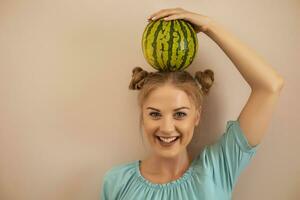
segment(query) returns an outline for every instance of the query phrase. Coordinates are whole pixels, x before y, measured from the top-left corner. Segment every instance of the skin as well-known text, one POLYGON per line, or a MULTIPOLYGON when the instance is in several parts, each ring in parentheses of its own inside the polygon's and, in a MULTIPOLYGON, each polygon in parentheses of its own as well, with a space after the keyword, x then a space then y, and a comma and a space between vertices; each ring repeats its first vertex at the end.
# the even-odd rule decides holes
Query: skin
POLYGON ((152 152, 149 157, 141 162, 141 172, 143 176, 149 179, 153 182, 162 183, 177 179, 183 175, 183 174, 188 168, 192 160, 187 151, 187 147, 193 136, 194 128, 199 124, 200 118, 200 109, 197 110, 194 105, 185 92, 170 85, 166 85, 153 91, 146 100, 143 105, 143 117, 142 121, 143 125, 144 133, 152 149, 152 152), (175 144, 170 147, 164 147, 160 145, 156 138, 156 135, 168 137, 177 136, 181 137, 175 144), (174 111, 177 107, 182 109, 174 111), (188 107, 186 108, 181 108, 182 107, 188 107), (153 109, 158 109, 158 111, 153 109))

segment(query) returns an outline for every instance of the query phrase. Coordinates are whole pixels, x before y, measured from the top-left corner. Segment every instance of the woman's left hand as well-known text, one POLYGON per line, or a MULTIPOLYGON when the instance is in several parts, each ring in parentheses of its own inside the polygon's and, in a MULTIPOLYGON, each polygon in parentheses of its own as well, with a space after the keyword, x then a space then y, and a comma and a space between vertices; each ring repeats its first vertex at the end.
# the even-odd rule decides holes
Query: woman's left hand
POLYGON ((202 32, 206 32, 208 27, 208 25, 211 21, 210 17, 199 14, 184 10, 185 9, 179 8, 173 8, 169 9, 163 9, 157 12, 150 15, 147 19, 150 20, 154 21, 158 19, 162 18, 167 21, 172 20, 178 19, 182 19, 188 21, 193 24, 196 33, 202 32))

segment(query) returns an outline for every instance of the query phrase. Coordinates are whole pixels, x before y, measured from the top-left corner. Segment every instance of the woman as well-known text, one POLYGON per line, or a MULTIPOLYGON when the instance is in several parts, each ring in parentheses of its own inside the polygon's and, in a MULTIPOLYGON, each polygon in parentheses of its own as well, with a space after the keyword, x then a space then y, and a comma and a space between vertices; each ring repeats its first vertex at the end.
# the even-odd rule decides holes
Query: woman
POLYGON ((233 189, 241 172, 249 163, 251 159, 255 154, 258 146, 266 133, 271 120, 271 116, 283 85, 283 78, 254 52, 243 44, 211 18, 200 14, 190 12, 181 8, 162 9, 150 16, 148 20, 157 20, 162 18, 166 20, 183 19, 192 23, 197 33, 203 32, 217 43, 234 64, 251 88, 251 93, 237 120, 227 121, 226 131, 218 141, 205 147, 195 158, 191 158, 186 149, 192 138, 194 129, 198 124, 200 120, 203 95, 207 95, 214 79, 212 70, 197 71, 194 79, 187 71, 149 73, 138 67, 134 68, 131 82, 129 88, 141 90, 138 97, 141 112, 140 123, 151 146, 152 151, 147 159, 116 166, 105 174, 102 191, 102 200, 128 199, 133 200, 157 199, 186 200, 202 199, 213 200, 224 200, 231 199, 233 189))

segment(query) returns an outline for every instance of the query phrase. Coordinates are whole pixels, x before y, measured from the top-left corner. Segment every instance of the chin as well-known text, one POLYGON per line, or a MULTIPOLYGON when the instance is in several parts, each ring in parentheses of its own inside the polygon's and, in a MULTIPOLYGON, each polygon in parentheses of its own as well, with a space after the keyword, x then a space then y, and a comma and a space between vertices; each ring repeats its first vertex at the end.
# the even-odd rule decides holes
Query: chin
POLYGON ((155 148, 155 152, 158 156, 166 158, 174 158, 178 156, 182 153, 182 148, 180 147, 176 147, 172 149, 168 149, 153 147, 155 148))
POLYGON ((179 156, 181 154, 178 152, 159 152, 159 156, 165 158, 175 158, 179 156))

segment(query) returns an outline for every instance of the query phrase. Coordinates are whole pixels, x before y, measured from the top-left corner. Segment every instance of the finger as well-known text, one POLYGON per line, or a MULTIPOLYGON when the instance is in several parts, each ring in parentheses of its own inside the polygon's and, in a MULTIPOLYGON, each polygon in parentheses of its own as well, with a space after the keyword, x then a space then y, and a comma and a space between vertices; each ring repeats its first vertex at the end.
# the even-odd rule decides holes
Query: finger
POLYGON ((179 19, 185 19, 185 15, 183 13, 179 13, 181 14, 172 15, 162 18, 166 21, 174 20, 179 19))
POLYGON ((174 15, 174 10, 168 9, 163 9, 149 16, 148 19, 155 20, 161 18, 161 16, 166 16, 167 13, 171 14, 172 12, 174 15))
POLYGON ((159 10, 158 12, 153 13, 149 16, 148 17, 147 19, 151 19, 156 15, 161 12, 165 10, 166 9, 161 9, 163 10, 159 10))
POLYGON ((165 17, 169 15, 175 14, 179 12, 180 12, 180 8, 174 8, 170 9, 163 9, 149 16, 148 19, 150 19, 154 20, 159 19, 163 17, 165 17))
POLYGON ((173 15, 179 14, 178 13, 178 11, 174 10, 170 11, 167 11, 160 13, 156 15, 155 15, 153 20, 155 20, 166 17, 173 15))

